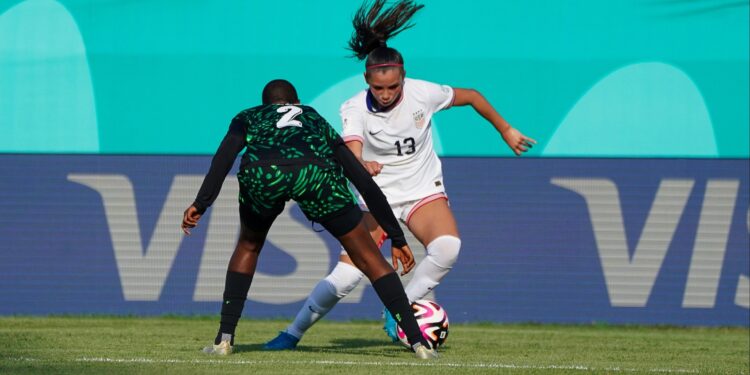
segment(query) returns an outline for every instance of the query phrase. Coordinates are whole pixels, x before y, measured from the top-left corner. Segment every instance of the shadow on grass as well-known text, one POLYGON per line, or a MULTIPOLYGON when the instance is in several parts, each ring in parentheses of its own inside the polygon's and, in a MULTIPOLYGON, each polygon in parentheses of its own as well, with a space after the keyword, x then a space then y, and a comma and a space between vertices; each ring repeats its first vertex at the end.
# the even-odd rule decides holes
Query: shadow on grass
POLYGON ((237 353, 246 352, 268 351, 263 349, 264 344, 260 343, 258 344, 235 344, 233 347, 233 352, 237 353))
MULTIPOLYGON (((389 343, 381 339, 335 339, 331 341, 331 348, 337 349, 344 348, 362 348, 383 347, 390 346, 389 343)), ((397 344, 392 344, 395 346, 397 344)))
POLYGON ((329 344, 309 346, 303 343, 295 349, 291 350, 277 351, 273 351, 265 350, 262 343, 256 344, 235 344, 232 350, 236 353, 251 352, 267 352, 265 353, 278 352, 321 353, 327 353, 380 356, 395 357, 401 356, 410 351, 399 344, 394 343, 390 343, 380 339, 334 339, 329 344))
MULTIPOLYGON (((296 349, 280 351, 270 351, 263 348, 264 344, 260 343, 256 344, 235 344, 232 350, 236 353, 251 352, 264 352, 268 353, 277 352, 324 353, 351 354, 356 355, 362 355, 382 357, 400 357, 412 352, 400 343, 393 343, 380 339, 356 339, 342 338, 331 340, 330 344, 309 346, 302 343, 296 349)), ((439 352, 443 353, 449 351, 449 346, 440 348, 439 352)))

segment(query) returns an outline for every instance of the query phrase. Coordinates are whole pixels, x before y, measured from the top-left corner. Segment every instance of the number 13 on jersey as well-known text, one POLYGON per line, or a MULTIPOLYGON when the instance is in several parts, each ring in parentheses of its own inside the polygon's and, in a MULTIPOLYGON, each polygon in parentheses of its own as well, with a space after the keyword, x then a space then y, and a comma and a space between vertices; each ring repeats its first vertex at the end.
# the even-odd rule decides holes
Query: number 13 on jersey
POLYGON ((403 143, 400 141, 396 141, 395 143, 397 150, 397 156, 403 156, 404 154, 409 155, 414 153, 415 151, 415 142, 414 138, 410 137, 409 137, 405 139, 404 138, 403 143), (402 150, 402 145, 404 149, 405 147, 405 151, 402 150))

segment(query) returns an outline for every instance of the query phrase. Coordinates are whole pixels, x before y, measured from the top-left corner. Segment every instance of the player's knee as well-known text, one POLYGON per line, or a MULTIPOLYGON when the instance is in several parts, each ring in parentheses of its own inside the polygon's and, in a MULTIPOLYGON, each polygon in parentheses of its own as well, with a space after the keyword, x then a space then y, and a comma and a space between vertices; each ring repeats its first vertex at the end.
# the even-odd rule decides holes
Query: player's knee
POLYGON ((458 237, 450 235, 443 235, 435 239, 427 245, 427 255, 439 266, 445 268, 452 268, 453 264, 457 261, 461 245, 461 241, 458 237))
POLYGON ((268 229, 262 230, 258 230, 249 228, 248 226, 242 225, 236 247, 236 250, 249 252, 254 253, 260 253, 261 250, 265 241, 268 229))
POLYGON ((332 291, 337 297, 342 298, 350 293, 360 282, 364 275, 359 269, 352 265, 342 262, 338 262, 338 263, 331 273, 325 279, 333 286, 334 290, 332 291))

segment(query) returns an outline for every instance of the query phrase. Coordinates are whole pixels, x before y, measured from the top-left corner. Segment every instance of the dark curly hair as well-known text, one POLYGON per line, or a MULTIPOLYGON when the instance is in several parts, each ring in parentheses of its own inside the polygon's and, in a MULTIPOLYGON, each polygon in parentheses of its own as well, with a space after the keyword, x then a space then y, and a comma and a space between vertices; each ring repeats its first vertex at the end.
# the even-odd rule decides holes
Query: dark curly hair
POLYGON ((289 81, 282 79, 276 79, 267 83, 262 92, 262 103, 265 104, 288 103, 295 103, 299 102, 298 96, 295 88, 289 81))

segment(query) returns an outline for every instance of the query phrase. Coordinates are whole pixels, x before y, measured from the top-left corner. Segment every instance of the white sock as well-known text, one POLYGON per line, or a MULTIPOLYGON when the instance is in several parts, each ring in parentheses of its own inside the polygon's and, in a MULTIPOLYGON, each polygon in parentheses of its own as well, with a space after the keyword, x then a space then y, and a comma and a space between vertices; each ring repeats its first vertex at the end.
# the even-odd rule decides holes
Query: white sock
POLYGON ((461 240, 455 236, 445 235, 435 239, 426 247, 427 255, 416 267, 412 279, 405 288, 406 293, 410 303, 422 298, 426 295, 439 284, 441 280, 445 277, 456 261, 460 250, 461 240))
POLYGON ((364 275, 360 270, 353 266, 343 262, 339 262, 329 275, 317 284, 298 313, 293 322, 287 327, 286 332, 300 339, 308 329, 329 312, 338 302, 342 298, 349 294, 358 284, 364 275))

